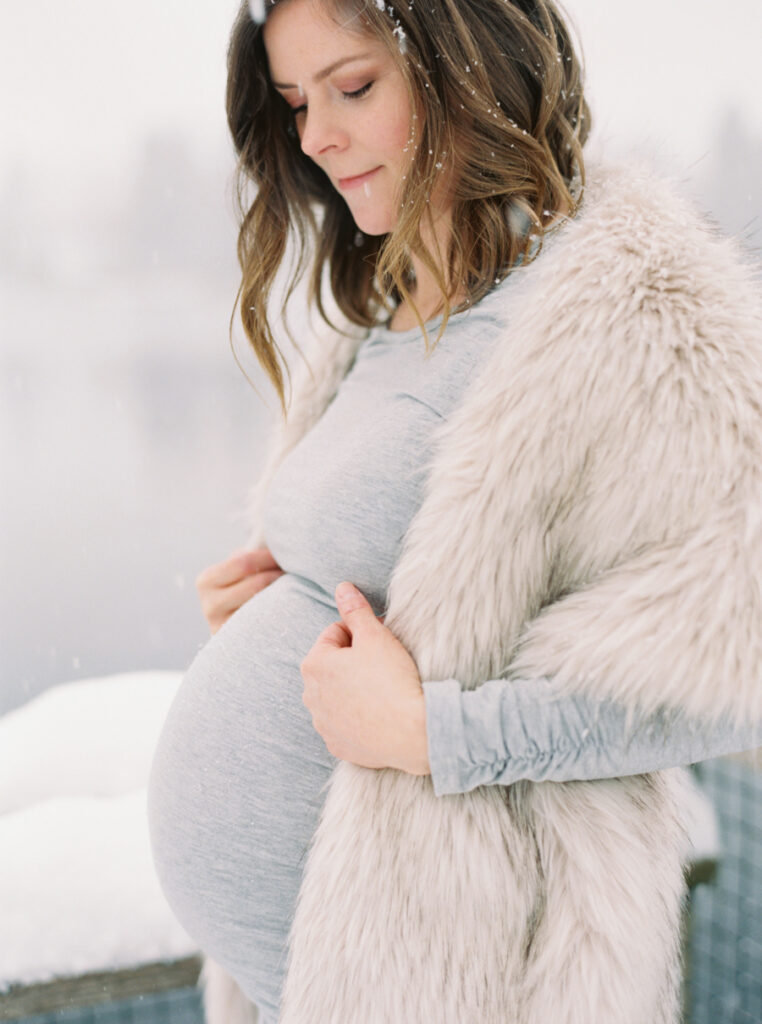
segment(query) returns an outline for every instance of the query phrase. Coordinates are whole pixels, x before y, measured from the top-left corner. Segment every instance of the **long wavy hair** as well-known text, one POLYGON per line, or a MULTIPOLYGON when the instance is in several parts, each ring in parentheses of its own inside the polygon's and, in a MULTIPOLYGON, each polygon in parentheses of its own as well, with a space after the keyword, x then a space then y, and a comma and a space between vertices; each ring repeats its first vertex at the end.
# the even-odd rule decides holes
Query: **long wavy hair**
MULTIPOLYGON (((574 216, 584 188, 583 147, 590 129, 590 113, 583 93, 583 71, 568 29, 554 0, 405 0, 385 5, 383 0, 321 0, 326 12, 344 22, 350 14, 358 30, 383 41, 405 77, 412 110, 419 110, 417 145, 402 189, 397 222, 385 236, 366 236, 358 231, 347 205, 321 169, 302 152, 290 108, 270 82, 261 24, 252 19, 248 0, 243 1, 232 31, 228 55, 227 118, 238 158, 237 193, 240 218, 238 253, 242 278, 237 300, 245 333, 286 410, 283 370, 289 369, 271 331, 267 312, 274 280, 292 239, 296 251, 283 301, 283 313, 296 285, 311 267, 308 297, 328 323, 322 284, 327 279, 337 307, 350 323, 371 327, 404 300, 421 326, 428 352, 429 339, 412 295, 412 253, 432 272, 442 294, 443 332, 448 316, 478 302, 520 259, 526 265, 541 249, 543 232, 558 213, 574 216), (444 165, 448 169, 453 197, 451 238, 447 254, 432 254, 424 247, 420 227, 432 215, 428 201, 444 165), (468 295, 454 310, 450 302, 459 291, 468 295)), ((260 0, 265 18, 277 3, 289 0, 260 0)))

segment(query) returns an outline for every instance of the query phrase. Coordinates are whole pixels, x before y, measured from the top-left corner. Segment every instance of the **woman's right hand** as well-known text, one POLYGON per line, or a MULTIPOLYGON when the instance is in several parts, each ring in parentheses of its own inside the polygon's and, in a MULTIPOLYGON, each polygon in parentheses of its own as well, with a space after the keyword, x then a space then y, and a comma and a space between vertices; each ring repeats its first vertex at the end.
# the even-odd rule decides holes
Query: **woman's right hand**
POLYGON ((275 561, 269 549, 263 547, 253 550, 238 551, 224 561, 210 566, 201 572, 196 581, 203 613, 213 634, 248 600, 284 573, 275 561))

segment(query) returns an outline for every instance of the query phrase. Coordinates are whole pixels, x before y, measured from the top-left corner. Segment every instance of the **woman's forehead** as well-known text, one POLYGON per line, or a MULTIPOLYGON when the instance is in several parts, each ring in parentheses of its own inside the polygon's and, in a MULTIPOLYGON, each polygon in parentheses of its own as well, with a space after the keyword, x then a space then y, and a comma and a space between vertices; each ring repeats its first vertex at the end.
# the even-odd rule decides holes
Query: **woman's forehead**
POLYGON ((319 82, 332 72, 336 65, 366 58, 378 58, 387 54, 387 46, 366 30, 362 31, 357 16, 344 16, 341 10, 317 0, 282 0, 271 11, 263 28, 263 38, 273 80, 281 82, 299 72, 300 81, 314 80, 319 82))
POLYGON ((285 23, 293 29, 300 27, 318 28, 324 33, 375 38, 370 34, 368 23, 362 17, 362 11, 354 5, 328 0, 276 0, 269 8, 264 27, 265 34, 270 30, 273 23, 285 23))

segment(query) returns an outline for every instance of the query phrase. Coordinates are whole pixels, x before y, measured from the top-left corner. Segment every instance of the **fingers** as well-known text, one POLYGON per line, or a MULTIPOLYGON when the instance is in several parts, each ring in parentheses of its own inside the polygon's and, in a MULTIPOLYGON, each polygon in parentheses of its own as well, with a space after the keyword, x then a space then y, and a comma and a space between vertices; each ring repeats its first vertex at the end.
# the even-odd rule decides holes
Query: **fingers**
POLYGON ((212 633, 216 632, 240 607, 284 573, 267 548, 262 548, 252 551, 240 551, 221 562, 207 568, 197 577, 196 586, 200 599, 203 614, 209 625, 212 633))
POLYGON ((224 596, 232 612, 283 574, 282 570, 273 570, 246 577, 237 583, 223 589, 219 593, 224 596))
POLYGON ((339 620, 332 623, 321 632, 310 650, 300 664, 300 670, 306 681, 305 671, 309 676, 314 661, 320 663, 320 655, 327 647, 336 649, 350 647, 352 640, 351 634, 339 620))
POLYGON ((235 557, 241 558, 245 567, 248 567, 248 572, 262 572, 275 569, 280 570, 281 568, 276 561, 269 549, 265 547, 236 553, 235 557))
POLYGON ((222 587, 234 584, 246 577, 251 576, 255 573, 281 569, 268 549, 263 547, 252 551, 243 551, 237 552, 223 561, 210 566, 201 572, 196 581, 196 587, 200 590, 211 587, 222 587))
POLYGON ((255 583, 256 588, 253 593, 258 593, 259 591, 264 589, 281 576, 285 575, 284 571, 280 569, 272 570, 258 573, 252 578, 255 583))
POLYGON ((351 634, 341 621, 336 621, 324 629, 317 638, 314 646, 346 647, 351 646, 352 638, 351 634))
POLYGON ((274 570, 248 577, 229 587, 205 589, 201 591, 201 601, 202 611, 213 633, 217 631, 235 611, 284 573, 280 570, 274 570))

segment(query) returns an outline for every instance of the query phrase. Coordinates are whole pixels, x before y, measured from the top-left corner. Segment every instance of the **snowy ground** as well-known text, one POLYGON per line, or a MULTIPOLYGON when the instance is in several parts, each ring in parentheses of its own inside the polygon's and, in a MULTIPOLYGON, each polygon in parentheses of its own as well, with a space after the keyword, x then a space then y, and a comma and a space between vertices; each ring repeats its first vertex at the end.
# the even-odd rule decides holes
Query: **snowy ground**
POLYGON ((146 814, 146 785, 152 754, 162 724, 181 677, 177 672, 146 672, 78 682, 57 687, 20 709, 0 718, 0 846, 3 870, 0 875, 0 989, 19 983, 30 984, 78 974, 183 958, 199 951, 174 918, 160 890, 151 859, 146 814))

